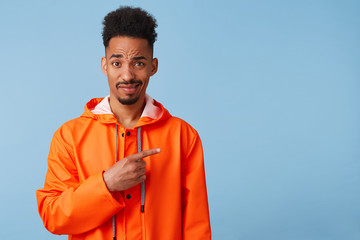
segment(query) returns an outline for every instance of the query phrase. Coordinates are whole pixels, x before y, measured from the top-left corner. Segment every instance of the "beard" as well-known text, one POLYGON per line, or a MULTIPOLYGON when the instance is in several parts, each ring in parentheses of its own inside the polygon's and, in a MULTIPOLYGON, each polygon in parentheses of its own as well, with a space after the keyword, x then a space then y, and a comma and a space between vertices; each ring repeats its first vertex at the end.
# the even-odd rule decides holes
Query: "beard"
POLYGON ((131 97, 126 99, 119 97, 118 96, 118 100, 121 104, 126 105, 130 105, 134 104, 138 101, 139 97, 131 97))
MULTIPOLYGON (((139 97, 140 96, 136 96, 132 97, 132 93, 129 97, 130 98, 124 98, 118 97, 118 101, 122 104, 125 105, 130 105, 134 104, 138 101, 139 97)), ((139 84, 139 88, 143 83, 143 82, 139 80, 135 80, 133 79, 127 82, 117 82, 115 86, 116 86, 117 89, 120 85, 139 84)))

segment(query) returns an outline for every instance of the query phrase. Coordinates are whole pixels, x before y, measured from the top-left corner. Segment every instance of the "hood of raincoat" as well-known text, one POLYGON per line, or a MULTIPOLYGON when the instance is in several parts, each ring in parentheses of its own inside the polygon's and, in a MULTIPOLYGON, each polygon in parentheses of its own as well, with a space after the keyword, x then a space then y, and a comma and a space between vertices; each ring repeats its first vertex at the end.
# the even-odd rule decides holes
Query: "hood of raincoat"
MULTIPOLYGON (((117 122, 116 118, 112 112, 109 102, 109 96, 103 98, 95 98, 89 101, 85 106, 85 110, 81 117, 87 118, 91 118, 95 120, 99 121, 104 124, 113 124, 117 122)), ((168 110, 164 108, 162 104, 153 99, 148 95, 146 95, 145 100, 145 106, 142 114, 138 122, 134 128, 140 127, 146 125, 165 120, 171 117, 171 115, 168 110)))

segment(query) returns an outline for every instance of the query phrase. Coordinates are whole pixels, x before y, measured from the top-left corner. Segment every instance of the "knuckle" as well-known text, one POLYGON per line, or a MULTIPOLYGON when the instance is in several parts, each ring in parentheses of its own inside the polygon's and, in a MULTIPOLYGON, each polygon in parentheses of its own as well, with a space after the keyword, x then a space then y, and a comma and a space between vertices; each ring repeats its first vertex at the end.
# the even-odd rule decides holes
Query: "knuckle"
POLYGON ((136 179, 142 176, 141 175, 141 174, 138 173, 134 173, 130 176, 132 176, 132 179, 136 179))
POLYGON ((129 165, 128 169, 130 172, 134 172, 136 170, 136 166, 132 164, 133 165, 129 165))
POLYGON ((137 173, 140 175, 144 174, 144 170, 146 169, 143 168, 138 168, 137 173))

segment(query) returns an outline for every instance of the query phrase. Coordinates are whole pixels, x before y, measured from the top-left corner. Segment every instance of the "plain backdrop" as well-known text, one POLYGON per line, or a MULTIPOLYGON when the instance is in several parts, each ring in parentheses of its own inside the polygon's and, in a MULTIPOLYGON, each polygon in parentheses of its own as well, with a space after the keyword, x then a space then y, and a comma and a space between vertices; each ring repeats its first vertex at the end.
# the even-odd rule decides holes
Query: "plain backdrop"
POLYGON ((0 184, 0 239, 66 239, 66 236, 55 236, 46 231, 38 214, 35 193, 36 189, 42 188, 47 167, 46 160, 52 135, 61 124, 82 114, 84 105, 92 98, 106 96, 109 92, 106 78, 100 70, 100 59, 104 54, 101 36, 103 16, 121 5, 140 6, 154 15, 158 22, 158 40, 155 45, 155 55, 159 60, 159 72, 151 79, 148 93, 166 106, 173 115, 183 118, 197 129, 203 141, 213 240, 360 240, 360 103, 360 2, 347 0, 313 0, 295 1, 277 0, 261 1, 227 0, 221 1, 165 0, 102 1, 0 0, 0 92, 1 96, 0 141, 1 165, 0 184))

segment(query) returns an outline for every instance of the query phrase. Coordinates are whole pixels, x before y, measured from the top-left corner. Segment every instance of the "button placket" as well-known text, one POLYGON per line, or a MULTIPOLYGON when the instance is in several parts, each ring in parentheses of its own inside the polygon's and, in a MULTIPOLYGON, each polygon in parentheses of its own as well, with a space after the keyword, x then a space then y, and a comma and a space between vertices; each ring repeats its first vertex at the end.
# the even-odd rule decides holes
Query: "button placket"
MULTIPOLYGON (((123 198, 126 203, 126 206, 123 211, 124 215, 124 219, 126 219, 126 232, 132 232, 134 236, 140 236, 140 237, 133 237, 140 240, 142 234, 142 223, 140 218, 133 218, 134 214, 139 214, 139 209, 141 201, 141 193, 140 184, 138 184, 123 192, 123 198)), ((136 129, 129 129, 123 128, 121 133, 125 133, 122 138, 123 150, 125 156, 129 156, 138 153, 137 144, 137 134, 136 129)))
POLYGON ((124 138, 125 134, 125 130, 120 124, 119 132, 121 133, 119 133, 121 137, 120 138, 120 153, 119 160, 123 159, 125 154, 124 150, 125 144, 124 138))

